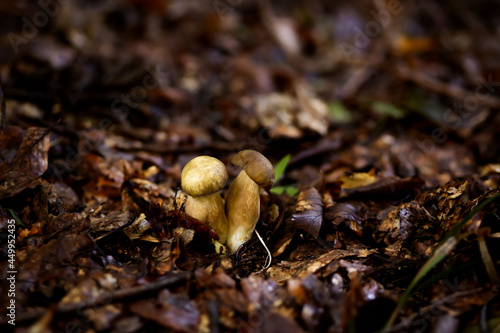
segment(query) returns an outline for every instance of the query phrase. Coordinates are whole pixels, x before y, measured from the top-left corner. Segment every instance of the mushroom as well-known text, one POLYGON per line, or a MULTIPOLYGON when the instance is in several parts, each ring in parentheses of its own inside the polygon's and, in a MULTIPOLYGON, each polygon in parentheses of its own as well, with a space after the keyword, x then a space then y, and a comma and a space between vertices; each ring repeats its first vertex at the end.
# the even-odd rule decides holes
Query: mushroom
POLYGON ((219 192, 225 185, 228 179, 228 174, 225 165, 217 159, 209 156, 199 156, 188 162, 181 172, 181 185, 185 193, 189 195, 185 204, 185 213, 210 226, 219 237, 219 242, 223 245, 226 241, 228 222, 224 210, 224 204, 219 192))
POLYGON ((230 253, 235 253, 242 244, 250 239, 260 216, 260 188, 269 189, 274 184, 275 178, 273 166, 268 159, 258 152, 253 150, 245 150, 236 154, 232 160, 233 164, 242 168, 242 170, 230 186, 225 198, 226 200, 226 215, 229 223, 226 244, 230 253))

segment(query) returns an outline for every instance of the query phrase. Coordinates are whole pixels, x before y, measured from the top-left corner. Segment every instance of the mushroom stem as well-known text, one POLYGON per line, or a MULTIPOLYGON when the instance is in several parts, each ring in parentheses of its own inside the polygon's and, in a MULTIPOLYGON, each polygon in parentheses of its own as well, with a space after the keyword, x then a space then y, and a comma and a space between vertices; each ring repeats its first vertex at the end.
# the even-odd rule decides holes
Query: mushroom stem
POLYGON ((273 167, 269 160, 260 153, 253 150, 243 150, 236 154, 232 160, 233 164, 242 168, 240 173, 230 186, 226 196, 226 215, 228 219, 228 228, 227 245, 230 253, 236 252, 239 246, 250 239, 260 216, 260 188, 268 189, 273 186, 275 176, 273 167))
POLYGON ((226 245, 231 253, 235 253, 239 247, 241 245, 250 239, 260 215, 260 190, 259 185, 250 178, 243 169, 231 185, 226 195, 226 213, 229 224, 226 245))
POLYGON ((224 204, 220 195, 218 192, 197 197, 188 196, 185 205, 185 211, 188 215, 208 224, 219 237, 219 242, 223 245, 226 241, 228 226, 227 218, 224 213, 224 204))

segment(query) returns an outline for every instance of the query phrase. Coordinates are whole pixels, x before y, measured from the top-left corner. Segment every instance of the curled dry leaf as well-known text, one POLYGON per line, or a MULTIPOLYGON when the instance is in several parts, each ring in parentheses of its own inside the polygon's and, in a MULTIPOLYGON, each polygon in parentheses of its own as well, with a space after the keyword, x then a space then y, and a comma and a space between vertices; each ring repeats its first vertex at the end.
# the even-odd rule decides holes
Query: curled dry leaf
POLYGON ((23 140, 26 131, 21 128, 17 126, 11 126, 6 127, 0 134, 0 147, 1 155, 0 157, 2 162, 10 162, 16 153, 20 144, 23 140))
POLYGON ((131 240, 134 239, 140 238, 142 234, 150 228, 151 228, 151 225, 144 214, 140 214, 140 216, 136 218, 132 224, 124 229, 124 231, 126 234, 131 240))
POLYGON ((113 211, 106 215, 98 217, 92 216, 90 218, 91 223, 90 227, 92 231, 97 233, 104 232, 108 232, 119 228, 124 226, 128 223, 130 223, 133 216, 130 212, 113 211))
POLYGON ((366 218, 366 213, 368 209, 366 205, 361 202, 355 201, 348 201, 350 202, 335 203, 326 210, 325 214, 325 218, 330 221, 337 226, 343 223, 360 236, 362 232, 361 224, 366 218))
POLYGON ((48 151, 50 146, 50 142, 47 129, 33 127, 28 129, 26 134, 20 146, 11 163, 11 166, 35 177, 39 177, 47 170, 48 164, 48 151))
POLYGON ((319 235, 323 220, 323 205, 321 196, 316 188, 310 188, 299 192, 295 208, 296 212, 292 218, 293 223, 295 228, 300 229, 305 231, 317 239, 319 235))
POLYGON ((200 316, 200 314, 194 302, 187 301, 177 304, 163 304, 159 307, 154 304, 156 303, 146 300, 141 300, 130 305, 130 310, 143 318, 154 321, 164 327, 177 332, 194 332, 198 331, 198 327, 200 316))
POLYGON ((14 169, 5 163, 0 165, 0 199, 12 197, 20 193, 28 188, 32 189, 41 184, 41 182, 35 177, 24 172, 20 170, 14 169))

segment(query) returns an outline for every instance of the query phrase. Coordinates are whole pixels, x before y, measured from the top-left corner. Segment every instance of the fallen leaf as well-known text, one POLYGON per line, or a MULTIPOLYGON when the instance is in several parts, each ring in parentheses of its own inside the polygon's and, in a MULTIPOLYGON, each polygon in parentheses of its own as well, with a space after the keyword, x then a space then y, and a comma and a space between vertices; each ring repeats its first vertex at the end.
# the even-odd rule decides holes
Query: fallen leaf
POLYGON ((3 164, 0 164, 0 199, 8 198, 15 196, 23 191, 28 188, 32 189, 41 184, 41 182, 35 177, 23 171, 12 168, 4 162, 3 164))
POLYGON ((143 318, 156 322, 166 328, 179 332, 189 333, 198 331, 198 325, 200 317, 200 314, 193 302, 187 302, 180 307, 175 306, 168 304, 164 304, 158 308, 155 303, 149 300, 141 300, 130 305, 130 310, 143 318))
POLYGON ((11 162, 11 166, 16 169, 18 169, 34 177, 39 177, 47 170, 48 164, 48 151, 50 146, 50 142, 47 129, 31 127, 27 131, 25 136, 17 152, 11 162))
POLYGON ((299 193, 295 207, 296 213, 292 215, 293 226, 298 229, 304 230, 311 235, 316 238, 318 237, 323 221, 323 205, 321 196, 316 188, 311 188, 304 190, 299 193))

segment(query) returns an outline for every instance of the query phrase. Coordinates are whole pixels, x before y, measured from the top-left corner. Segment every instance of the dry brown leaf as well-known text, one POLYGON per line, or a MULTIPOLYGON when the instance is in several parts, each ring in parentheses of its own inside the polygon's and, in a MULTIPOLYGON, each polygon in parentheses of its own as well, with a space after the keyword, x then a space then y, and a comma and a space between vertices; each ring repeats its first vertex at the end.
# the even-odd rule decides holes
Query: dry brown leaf
POLYGON ((321 196, 316 188, 310 188, 299 192, 295 207, 296 213, 292 217, 293 226, 297 229, 305 231, 314 237, 317 238, 321 229, 323 220, 323 205, 321 196))

